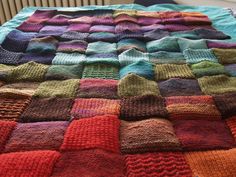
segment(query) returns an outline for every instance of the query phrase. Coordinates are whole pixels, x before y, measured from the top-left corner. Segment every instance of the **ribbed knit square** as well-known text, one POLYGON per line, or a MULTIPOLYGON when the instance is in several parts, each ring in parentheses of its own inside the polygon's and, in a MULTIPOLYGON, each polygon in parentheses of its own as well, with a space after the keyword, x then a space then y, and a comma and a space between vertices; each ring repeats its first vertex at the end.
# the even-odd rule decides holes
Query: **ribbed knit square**
POLYGON ((192 172, 184 157, 182 153, 178 152, 158 152, 154 153, 137 154, 131 155, 126 155, 125 158, 127 172, 127 176, 133 176, 137 177, 150 176, 161 177, 165 176, 182 177, 192 177, 192 172))
POLYGON ((217 63, 218 61, 215 55, 214 55, 212 50, 210 49, 187 49, 183 51, 183 54, 187 62, 187 63, 192 64, 197 63, 203 61, 210 61, 215 62, 217 63))
POLYGON ((236 64, 230 64, 228 65, 224 65, 225 72, 226 72, 231 76, 236 77, 236 64))
POLYGON ((72 53, 74 52, 85 53, 87 46, 88 45, 87 42, 80 40, 73 40, 71 41, 63 42, 59 42, 57 50, 57 52, 63 52, 72 53))
POLYGON ((156 119, 152 118, 154 119, 149 119, 140 121, 130 122, 122 121, 121 123, 120 136, 121 152, 125 154, 132 154, 148 152, 163 151, 174 151, 179 150, 181 149, 180 144, 174 132, 174 130, 171 123, 167 120, 163 119, 156 119))
POLYGON ((185 158, 193 172, 193 176, 204 176, 209 177, 207 176, 216 177, 224 177, 235 176, 236 172, 236 165, 235 163, 236 159, 236 148, 229 150, 221 150, 209 151, 191 152, 185 153, 185 158), (219 169, 221 170, 216 170, 219 169))
POLYGON ((0 128, 1 126, 0 133, 0 152, 2 152, 3 148, 4 150, 5 144, 11 135, 11 134, 14 129, 16 125, 16 122, 12 121, 1 121, 0 119, 0 128))
POLYGON ((27 20, 27 22, 34 23, 41 23, 45 22, 54 16, 57 12, 57 10, 36 10, 27 20))
POLYGON ((185 61, 183 54, 180 52, 172 52, 162 51, 158 51, 160 52, 149 53, 149 59, 151 63, 158 64, 184 64, 186 63, 186 59, 185 61))
POLYGON ((77 89, 79 86, 79 80, 77 79, 67 79, 69 80, 61 81, 57 81, 55 80, 42 82, 37 89, 34 95, 34 96, 39 97, 44 97, 42 98, 49 97, 59 97, 70 98, 75 96, 77 89))
POLYGON ((74 104, 72 108, 71 113, 72 118, 78 119, 81 118, 97 116, 104 115, 108 115, 106 114, 113 115, 119 115, 120 113, 120 100, 105 99, 99 98, 91 98, 87 99, 81 98, 77 98, 76 100, 75 98, 74 104))
POLYGON ((119 68, 117 67, 106 64, 89 64, 84 67, 82 78, 92 78, 109 79, 118 80, 119 78, 119 68))
POLYGON ((126 14, 121 14, 117 16, 116 16, 114 20, 114 21, 116 24, 122 22, 127 22, 125 21, 130 22, 137 23, 137 18, 135 17, 130 16, 126 14))
POLYGON ((7 152, 27 151, 38 150, 59 150, 60 147, 63 141, 65 131, 68 125, 68 121, 56 121, 52 122, 48 122, 26 123, 21 123, 17 124, 17 125, 13 131, 5 147, 4 151, 7 152))
POLYGON ((167 97, 166 100, 166 106, 169 114, 169 118, 172 120, 187 120, 191 119, 200 120, 219 120, 221 119, 221 115, 219 111, 215 105, 215 103, 212 97, 213 96, 208 96, 203 95, 205 96, 181 96, 167 97))
POLYGON ((114 53, 102 53, 98 54, 95 54, 87 56, 86 57, 86 63, 87 65, 94 64, 107 64, 107 65, 119 67, 120 65, 118 58, 118 56, 114 53))
POLYGON ((51 25, 47 25, 45 26, 41 29, 37 35, 37 37, 44 37, 49 36, 58 37, 62 35, 63 33, 64 32, 65 32, 68 26, 57 26, 51 25))
POLYGON ((20 118, 21 122, 33 122, 52 121, 66 121, 70 120, 71 116, 70 115, 70 111, 72 107, 73 101, 73 99, 65 98, 37 98, 33 97, 31 101, 24 111, 21 115, 20 118))
POLYGON ((119 10, 115 10, 113 13, 113 17, 116 17, 120 15, 125 14, 131 16, 135 16, 136 15, 136 11, 135 10, 131 10, 117 9, 119 10))
POLYGON ((141 120, 154 117, 167 117, 168 115, 167 116, 168 113, 165 107, 165 100, 163 97, 151 95, 147 95, 143 96, 137 96, 129 98, 122 99, 121 102, 121 119, 129 121, 134 121, 141 120))
POLYGON ((206 42, 206 40, 194 40, 182 38, 180 38, 179 37, 178 42, 180 49, 182 52, 187 49, 208 49, 206 42))
POLYGON ((212 49, 214 54, 217 58, 219 61, 219 63, 224 64, 235 64, 236 62, 236 49, 222 49, 214 48, 212 49))
POLYGON ((121 97, 130 97, 134 96, 151 95, 160 95, 160 94, 157 83, 154 81, 149 80, 134 74, 129 74, 123 78, 119 81, 118 88, 118 95, 121 97))
POLYGON ((142 52, 146 52, 146 44, 140 40, 134 39, 124 39, 120 40, 117 44, 117 49, 120 54, 122 52, 130 49, 134 49, 133 48, 142 52))
POLYGON ((13 65, 17 65, 19 61, 23 55, 23 53, 12 52, 4 49, 5 48, 2 48, 1 44, 0 47, 0 63, 3 64, 13 65))
POLYGON ((229 149, 233 147, 234 143, 234 139, 227 125, 224 121, 220 120, 212 121, 214 120, 178 120, 173 123, 173 124, 175 132, 184 150, 200 150, 221 149, 229 149))
POLYGON ((118 82, 117 80, 105 79, 81 79, 77 96, 83 98, 104 98, 113 99, 118 98, 117 93, 117 88, 118 82))
POLYGON ((85 63, 86 59, 86 56, 83 54, 77 52, 71 53, 66 53, 58 52, 52 61, 52 64, 55 65, 76 65, 85 63))
POLYGON ((32 23, 25 21, 23 23, 16 28, 17 29, 24 32, 39 32, 44 26, 44 24, 40 23, 32 23))
POLYGON ((74 177, 75 174, 79 174, 80 177, 97 176, 113 176, 117 177, 120 176, 120 177, 125 175, 124 172, 125 167, 124 160, 123 156, 122 155, 106 151, 99 149, 88 149, 90 150, 76 151, 71 151, 63 152, 61 153, 61 157, 54 167, 54 170, 52 174, 52 177, 74 177))
POLYGON ((192 79, 185 79, 173 78, 165 81, 158 82, 158 84, 160 91, 161 95, 165 97, 172 96, 186 96, 197 95, 201 95, 203 94, 197 81, 198 80, 192 79))
POLYGON ((87 48, 86 53, 87 54, 92 55, 90 54, 106 53, 115 53, 116 51, 116 43, 112 43, 99 41, 100 42, 95 42, 89 43, 87 48))
POLYGON ((126 22, 121 22, 116 25, 115 29, 115 33, 139 33, 141 32, 141 28, 140 25, 139 25, 136 23, 125 21, 126 22))
POLYGON ((95 42, 99 41, 110 42, 117 42, 117 39, 115 34, 108 32, 93 32, 92 34, 91 32, 87 39, 89 43, 90 42, 95 42))
POLYGON ((178 38, 172 37, 164 37, 164 38, 157 40, 152 41, 147 43, 147 51, 151 53, 154 52, 161 51, 178 52, 180 51, 179 45, 177 39, 178 38))
POLYGON ((51 64, 53 59, 55 56, 54 54, 40 53, 24 53, 24 54, 20 60, 19 59, 18 64, 22 64, 27 63, 33 61, 37 63, 45 64, 49 65, 51 64))
POLYGON ((229 92, 233 92, 236 91, 236 78, 234 77, 229 77, 225 75, 219 75, 215 76, 206 76, 198 79, 198 82, 201 88, 202 92, 203 92, 206 94, 220 94, 229 92))
POLYGON ((233 136, 236 141, 236 116, 234 116, 226 120, 227 125, 228 125, 233 136))
POLYGON ((90 33, 97 32, 106 32, 115 33, 115 26, 107 25, 95 25, 91 26, 91 27, 89 31, 90 33))
POLYGON ((70 24, 67 29, 67 31, 73 31, 87 33, 89 32, 91 25, 92 24, 87 24, 83 23, 85 24, 79 23, 81 24, 70 24))
POLYGON ((21 152, 9 153, 1 154, 0 157, 0 176, 7 176, 11 177, 22 176, 22 177, 41 176, 43 177, 50 176, 53 170, 53 168, 56 162, 59 158, 60 157, 60 153, 56 151, 50 151, 47 150, 43 151, 35 151, 21 152))
POLYGON ((71 123, 67 129, 65 134, 63 143, 61 147, 61 150, 65 151, 72 150, 78 150, 91 149, 98 148, 117 153, 119 152, 119 133, 120 121, 117 116, 111 115, 106 115, 102 116, 97 116, 89 118, 79 120, 75 120, 71 123))
POLYGON ((69 31, 64 33, 60 36, 60 40, 63 41, 78 40, 86 40, 88 35, 90 34, 88 33, 84 33, 73 31, 69 31))
POLYGON ((156 65, 155 70, 156 76, 156 80, 165 80, 171 78, 194 78, 194 76, 190 68, 186 64, 182 65, 172 64, 162 64, 160 65, 156 65))

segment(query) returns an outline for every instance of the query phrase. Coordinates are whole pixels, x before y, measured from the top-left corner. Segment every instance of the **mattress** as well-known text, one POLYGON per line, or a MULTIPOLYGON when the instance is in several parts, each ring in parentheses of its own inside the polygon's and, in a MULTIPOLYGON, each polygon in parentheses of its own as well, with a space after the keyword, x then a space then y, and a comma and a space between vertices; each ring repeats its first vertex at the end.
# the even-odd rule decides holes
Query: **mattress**
POLYGON ((208 177, 235 177, 236 171, 236 20, 228 10, 214 7, 199 7, 175 5, 158 5, 147 7, 136 5, 116 5, 112 6, 92 6, 76 8, 40 8, 29 7, 24 9, 15 17, 0 28, 0 176, 7 177, 45 177, 49 176, 62 177, 121 177, 168 176, 185 177, 189 176, 208 177))

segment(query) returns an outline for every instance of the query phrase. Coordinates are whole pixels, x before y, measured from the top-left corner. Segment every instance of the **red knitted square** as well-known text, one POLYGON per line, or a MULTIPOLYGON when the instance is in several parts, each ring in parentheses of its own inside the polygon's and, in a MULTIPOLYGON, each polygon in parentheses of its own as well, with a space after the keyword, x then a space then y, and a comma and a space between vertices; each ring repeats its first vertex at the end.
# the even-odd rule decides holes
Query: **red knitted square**
POLYGON ((55 121, 53 122, 49 122, 27 123, 19 123, 16 127, 7 143, 5 147, 5 152, 21 151, 42 150, 59 150, 60 147, 63 141, 65 131, 68 125, 68 122, 64 121, 55 121))
POLYGON ((127 172, 126 176, 133 177, 161 177, 165 176, 178 177, 192 177, 192 173, 190 168, 185 159, 183 154, 179 152, 159 152, 157 153, 136 154, 134 155, 126 155, 125 158, 127 172))
POLYGON ((71 114, 73 118, 81 118, 90 117, 108 114, 113 115, 119 115, 120 113, 120 100, 101 99, 93 98, 89 99, 85 99, 79 98, 77 100, 76 98, 73 107, 71 111, 71 114))
POLYGON ((118 98, 117 93, 117 88, 118 82, 117 80, 99 79, 81 79, 80 82, 78 94, 78 97, 87 98, 109 98, 111 99, 118 98))
POLYGON ((10 121, 0 121, 0 153, 4 148, 4 146, 11 134, 11 133, 15 127, 16 126, 16 122, 10 121))
POLYGON ((213 120, 217 120, 221 119, 221 115, 215 104, 213 99, 212 96, 205 95, 203 96, 182 96, 166 97, 166 101, 167 109, 169 114, 169 118, 174 120, 191 119, 213 120))
POLYGON ((174 122, 174 126, 175 132, 181 143, 184 150, 200 150, 219 149, 225 149, 232 148, 234 143, 234 140, 228 127, 224 121, 194 120, 179 120, 174 122))
POLYGON ((56 165, 52 174, 52 177, 73 177, 77 176, 75 174, 79 175, 79 177, 121 177, 125 175, 124 172, 125 166, 124 162, 124 158, 119 154, 113 153, 99 149, 89 149, 91 150, 76 151, 72 151, 64 152, 63 151, 62 156, 56 165))
POLYGON ((236 116, 235 116, 233 117, 232 117, 228 119, 227 120, 226 122, 230 129, 233 136, 234 136, 235 142, 236 140, 236 116))
POLYGON ((53 167, 57 160, 60 156, 60 153, 55 151, 31 151, 27 152, 21 152, 11 153, 1 154, 0 157, 0 176, 9 177, 39 177, 46 177, 51 175, 53 168, 53 167))
POLYGON ((145 152, 166 151, 172 151, 179 150, 181 149, 180 144, 174 132, 174 130, 170 121, 163 119, 149 119, 145 120, 132 122, 121 121, 120 137, 120 141, 121 149, 122 153, 141 153, 145 152))
POLYGON ((119 130, 120 122, 117 116, 111 115, 107 115, 103 116, 97 116, 95 117, 78 120, 74 120, 69 126, 64 137, 64 139, 63 143, 61 147, 62 150, 79 150, 95 148, 99 148, 115 152, 119 152, 119 130))
POLYGON ((143 96, 137 96, 129 98, 123 99, 121 101, 121 115, 122 119, 127 120, 141 120, 146 118, 155 117, 167 117, 168 115, 167 111, 165 107, 165 100, 163 97, 151 95, 147 95, 143 96))

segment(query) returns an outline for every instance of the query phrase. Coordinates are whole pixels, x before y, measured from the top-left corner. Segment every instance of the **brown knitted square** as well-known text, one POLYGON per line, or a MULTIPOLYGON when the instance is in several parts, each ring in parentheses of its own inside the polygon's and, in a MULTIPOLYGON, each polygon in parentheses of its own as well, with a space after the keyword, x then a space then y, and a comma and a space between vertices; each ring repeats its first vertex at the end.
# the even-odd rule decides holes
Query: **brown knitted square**
POLYGON ((151 95, 147 95, 143 96, 137 96, 129 98, 123 99, 121 101, 121 118, 124 120, 130 120, 128 121, 136 120, 140 120, 156 116, 159 117, 167 117, 168 115, 167 110, 165 106, 165 100, 163 97, 151 95))
POLYGON ((22 122, 29 122, 48 121, 70 120, 70 110, 72 106, 73 102, 73 99, 65 98, 36 98, 34 97, 27 108, 26 109, 20 117, 22 122))
POLYGON ((141 153, 145 152, 164 151, 168 151, 179 150, 181 149, 180 144, 175 134, 173 129, 172 124, 170 121, 163 119, 156 119, 152 118, 154 119, 149 119, 140 121, 130 122, 122 121, 121 126, 120 132, 121 150, 122 153, 141 153))

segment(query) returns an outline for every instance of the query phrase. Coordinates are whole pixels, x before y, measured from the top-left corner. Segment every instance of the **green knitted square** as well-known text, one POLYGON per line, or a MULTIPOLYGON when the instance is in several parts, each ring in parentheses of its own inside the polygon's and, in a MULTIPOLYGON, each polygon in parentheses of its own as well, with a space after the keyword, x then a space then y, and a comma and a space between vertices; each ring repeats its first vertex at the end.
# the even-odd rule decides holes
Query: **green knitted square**
POLYGON ((11 78, 9 76, 11 75, 13 67, 14 68, 16 67, 14 66, 8 65, 0 64, 0 80, 2 81, 6 81, 11 78))
POLYGON ((101 64, 90 64, 85 66, 84 69, 83 73, 82 78, 96 78, 107 79, 111 79, 118 80, 119 78, 119 68, 111 65, 101 64))
POLYGON ((221 64, 236 64, 236 49, 221 49, 216 48, 212 49, 213 51, 213 52, 221 64))
POLYGON ((198 79, 199 84, 202 91, 206 94, 220 94, 230 92, 235 92, 236 90, 236 77, 229 77, 225 75, 218 75, 216 76, 206 76, 198 79))
POLYGON ((172 64, 162 64, 160 65, 156 65, 155 71, 156 73, 156 80, 163 80, 171 78, 194 78, 194 76, 191 70, 188 66, 189 65, 184 64, 180 65, 172 64))
POLYGON ((77 79, 68 79, 70 80, 61 81, 57 81, 55 80, 51 81, 47 81, 40 84, 35 93, 34 96, 39 97, 45 98, 48 97, 61 97, 70 98, 75 97, 76 92, 78 87, 79 87, 79 80, 77 79))
POLYGON ((58 52, 60 53, 56 53, 56 55, 52 61, 52 64, 57 65, 73 65, 82 64, 86 62, 86 56, 84 54, 76 53, 62 53, 58 52))
POLYGON ((158 51, 160 52, 149 53, 150 62, 151 62, 155 64, 169 64, 167 63, 174 64, 185 64, 186 62, 186 61, 182 53, 180 52, 174 52, 158 51))
POLYGON ((182 52, 187 49, 208 49, 206 42, 207 41, 202 39, 200 40, 193 40, 181 38, 180 39, 179 37, 178 42, 180 49, 182 52))
POLYGON ((115 53, 116 51, 116 47, 117 49, 116 43, 112 43, 99 41, 100 42, 97 42, 89 43, 87 48, 86 53, 87 54, 91 55, 92 54, 107 53, 115 53))

